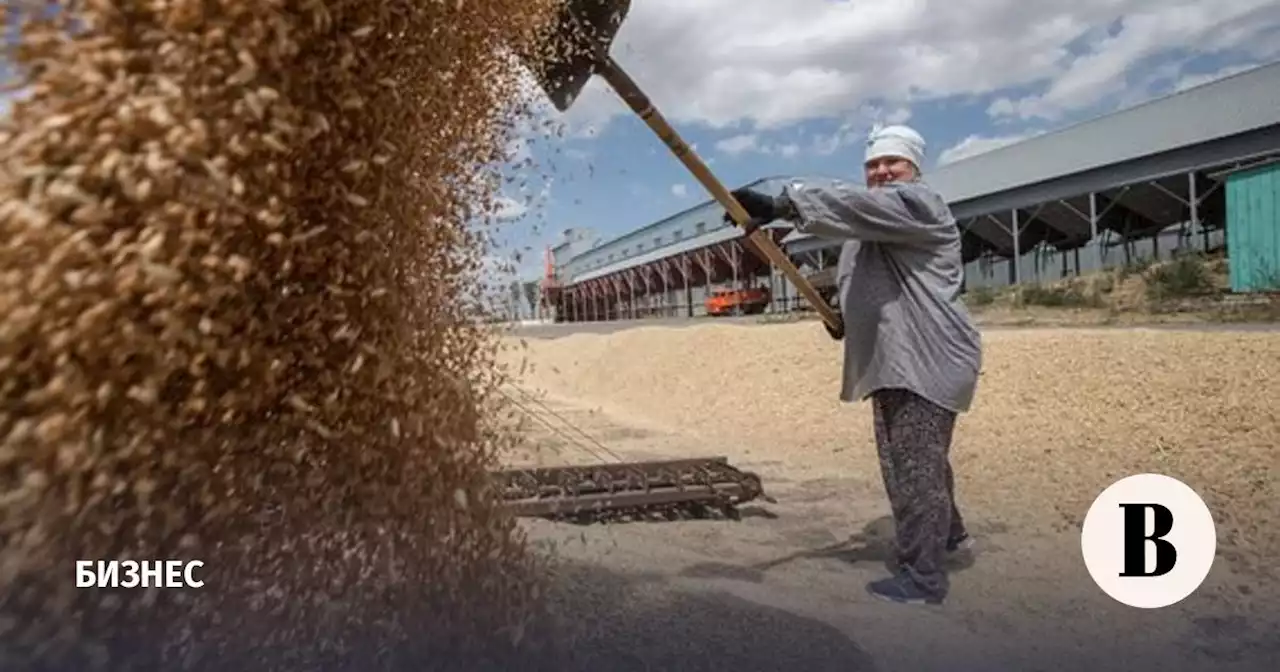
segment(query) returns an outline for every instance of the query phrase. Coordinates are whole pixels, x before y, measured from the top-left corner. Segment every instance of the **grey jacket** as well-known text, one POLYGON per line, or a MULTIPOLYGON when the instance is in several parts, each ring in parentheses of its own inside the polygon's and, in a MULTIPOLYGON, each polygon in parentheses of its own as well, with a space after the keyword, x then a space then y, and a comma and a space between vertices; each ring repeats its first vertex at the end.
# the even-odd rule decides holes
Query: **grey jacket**
POLYGON ((843 242, 837 274, 841 309, 846 329, 841 400, 848 402, 862 400, 879 388, 906 388, 955 413, 968 411, 974 397, 982 359, 981 337, 960 297, 963 279, 960 231, 944 199, 922 180, 871 188, 826 180, 811 182, 794 181, 784 189, 782 201, 794 209, 789 216, 798 231, 843 242))

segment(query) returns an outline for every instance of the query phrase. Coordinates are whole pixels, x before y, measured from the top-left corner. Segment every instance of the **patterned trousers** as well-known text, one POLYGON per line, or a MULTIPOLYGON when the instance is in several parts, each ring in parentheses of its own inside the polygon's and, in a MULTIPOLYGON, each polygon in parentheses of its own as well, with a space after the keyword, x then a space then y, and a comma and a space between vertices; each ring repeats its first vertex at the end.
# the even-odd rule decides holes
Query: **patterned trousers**
POLYGON ((949 539, 958 539, 965 534, 964 523, 954 499, 954 478, 948 455, 957 415, 906 389, 881 389, 872 394, 875 435, 883 479, 895 523, 897 561, 920 587, 943 598, 950 588, 944 567, 949 539))

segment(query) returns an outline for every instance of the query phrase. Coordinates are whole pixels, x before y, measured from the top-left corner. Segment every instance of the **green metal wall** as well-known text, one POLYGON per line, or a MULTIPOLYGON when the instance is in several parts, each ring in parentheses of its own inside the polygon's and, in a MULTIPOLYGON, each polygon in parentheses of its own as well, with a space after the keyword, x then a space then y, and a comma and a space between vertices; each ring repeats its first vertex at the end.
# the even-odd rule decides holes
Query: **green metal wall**
POLYGON ((1227 249, 1229 260, 1229 280, 1232 292, 1280 291, 1280 162, 1228 175, 1226 186, 1227 249))

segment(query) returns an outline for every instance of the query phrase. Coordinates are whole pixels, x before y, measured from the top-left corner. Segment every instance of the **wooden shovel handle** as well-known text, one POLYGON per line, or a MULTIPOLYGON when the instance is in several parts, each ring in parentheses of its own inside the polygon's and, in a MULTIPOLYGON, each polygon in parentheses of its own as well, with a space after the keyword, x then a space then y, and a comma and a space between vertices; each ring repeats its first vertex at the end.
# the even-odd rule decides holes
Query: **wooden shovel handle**
MULTIPOLYGON (((610 57, 605 57, 597 66, 596 72, 604 78, 625 102, 663 141, 669 149, 686 167, 703 186, 726 210, 740 228, 750 221, 750 215, 657 110, 649 99, 629 75, 610 57)), ((779 269, 821 316, 830 335, 838 341, 844 337, 843 319, 822 297, 766 231, 756 230, 749 236, 755 248, 766 261, 779 269)))

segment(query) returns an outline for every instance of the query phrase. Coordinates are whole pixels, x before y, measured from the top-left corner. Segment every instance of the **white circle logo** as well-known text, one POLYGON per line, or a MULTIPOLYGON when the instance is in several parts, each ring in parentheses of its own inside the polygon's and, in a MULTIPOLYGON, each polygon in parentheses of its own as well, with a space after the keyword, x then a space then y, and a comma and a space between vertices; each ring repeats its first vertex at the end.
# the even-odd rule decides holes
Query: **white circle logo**
POLYGON ((1112 598, 1131 607, 1152 609, 1170 606, 1192 594, 1208 576, 1216 555, 1216 528, 1212 515, 1202 498, 1189 486, 1174 478, 1157 474, 1141 474, 1123 478, 1107 488, 1095 499, 1084 520, 1081 538, 1081 551, 1088 570, 1095 583, 1112 598))

